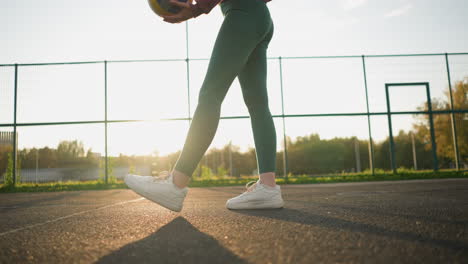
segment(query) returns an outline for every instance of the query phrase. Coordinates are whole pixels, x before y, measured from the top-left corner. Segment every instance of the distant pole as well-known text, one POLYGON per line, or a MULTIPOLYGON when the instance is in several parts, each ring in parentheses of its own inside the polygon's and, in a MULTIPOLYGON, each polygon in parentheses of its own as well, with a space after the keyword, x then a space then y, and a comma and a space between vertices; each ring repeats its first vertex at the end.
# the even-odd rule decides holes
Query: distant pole
POLYGON ((410 132, 411 136, 412 144, 413 160, 414 166, 414 170, 418 170, 417 161, 417 157, 415 144, 414 133, 412 132, 410 132))
POLYGON ((107 77, 107 72, 108 74, 107 67, 107 61, 104 61, 104 100, 105 98, 104 106, 105 129, 105 182, 107 185, 108 181, 108 111, 108 104, 107 77))
POLYGON ((429 83, 425 83, 426 88, 427 100, 428 105, 429 121, 431 140, 432 149, 433 161, 433 170, 436 171, 439 169, 438 163, 437 150, 436 140, 435 133, 433 117, 432 103, 430 94, 430 90, 429 83))
POLYGON ((187 88, 187 93, 188 113, 188 117, 189 127, 191 123, 191 113, 190 94, 190 67, 189 48, 189 32, 188 21, 185 22, 186 44, 186 68, 187 88))
POLYGON ((13 158, 12 156, 13 162, 13 185, 16 185, 17 164, 17 100, 18 80, 18 64, 15 64, 15 68, 14 89, 14 124, 13 141, 13 158))
POLYGON ((368 96, 368 90, 367 77, 366 70, 365 57, 366 56, 362 55, 362 60, 364 79, 364 83, 366 99, 367 118, 368 124, 369 143, 368 148, 369 146, 369 163, 372 174, 373 175, 375 174, 374 163, 374 149, 372 137, 371 125, 370 116, 369 112, 370 112, 368 96))
POLYGON ((386 99, 387 107, 387 113, 389 132, 389 138, 390 154, 390 158, 391 168, 394 174, 398 173, 397 172, 396 166, 395 151, 395 147, 393 135, 392 126, 391 111, 389 93, 389 84, 385 84, 386 99))
POLYGON ((220 163, 223 168, 225 168, 226 165, 225 160, 224 151, 225 150, 221 149, 220 158, 220 163))
POLYGON ((460 170, 459 148, 457 135, 456 120, 454 112, 454 106, 452 88, 450 71, 449 64, 448 55, 446 52, 445 56, 447 75, 448 79, 449 93, 450 99, 451 121, 452 131, 454 150, 455 159, 456 167, 457 170, 460 170))
POLYGON ((229 144, 229 152, 230 168, 230 175, 233 176, 233 171, 232 156, 232 141, 230 141, 229 144))
POLYGON ((35 173, 36 185, 38 182, 38 162, 39 158, 38 153, 38 149, 36 149, 36 175, 35 173))
POLYGON ((218 164, 217 160, 216 149, 214 149, 213 154, 213 169, 215 172, 216 173, 217 173, 217 169, 218 165, 216 164, 218 164))
POLYGON ((282 110, 283 136, 284 151, 283 152, 283 172, 285 179, 286 183, 288 180, 288 169, 289 171, 288 164, 288 158, 287 143, 285 118, 284 101, 283 81, 282 58, 283 57, 279 57, 278 60, 279 60, 280 76, 281 99, 282 110))
POLYGON ((361 165, 360 156, 359 141, 357 137, 356 136, 354 142, 355 147, 355 151, 356 165, 356 172, 361 172, 361 165))

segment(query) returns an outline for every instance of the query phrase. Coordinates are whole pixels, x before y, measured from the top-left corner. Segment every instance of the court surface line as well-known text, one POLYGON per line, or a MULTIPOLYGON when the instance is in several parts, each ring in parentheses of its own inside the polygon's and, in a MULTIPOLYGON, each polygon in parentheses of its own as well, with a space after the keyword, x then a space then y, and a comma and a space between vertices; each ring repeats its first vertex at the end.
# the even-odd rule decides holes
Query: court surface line
POLYGON ((86 213, 103 209, 132 202, 140 201, 141 200, 146 199, 144 198, 137 198, 139 199, 135 199, 116 203, 96 208, 79 212, 49 220, 48 220, 44 222, 34 224, 19 228, 14 229, 4 232, 0 233, 0 237, 9 234, 32 228, 50 223, 56 222, 62 220, 86 213))

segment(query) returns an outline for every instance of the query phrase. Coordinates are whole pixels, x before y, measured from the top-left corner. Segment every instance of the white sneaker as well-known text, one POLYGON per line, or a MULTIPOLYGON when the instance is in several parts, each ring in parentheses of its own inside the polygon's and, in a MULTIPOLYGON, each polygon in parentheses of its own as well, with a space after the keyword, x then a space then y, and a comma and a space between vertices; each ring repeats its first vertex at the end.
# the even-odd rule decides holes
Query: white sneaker
POLYGON ((124 179, 126 185, 138 194, 164 207, 173 211, 180 212, 183 206, 183 202, 185 198, 188 191, 187 187, 182 189, 178 187, 173 183, 173 178, 171 173, 167 178, 163 179, 151 176, 143 176, 128 174, 124 179))
POLYGON ((249 187, 250 182, 246 184, 247 191, 243 193, 236 197, 232 198, 227 201, 226 206, 229 209, 260 209, 279 208, 283 208, 284 202, 282 198, 280 186, 271 187, 263 184, 258 180, 255 184, 249 187))

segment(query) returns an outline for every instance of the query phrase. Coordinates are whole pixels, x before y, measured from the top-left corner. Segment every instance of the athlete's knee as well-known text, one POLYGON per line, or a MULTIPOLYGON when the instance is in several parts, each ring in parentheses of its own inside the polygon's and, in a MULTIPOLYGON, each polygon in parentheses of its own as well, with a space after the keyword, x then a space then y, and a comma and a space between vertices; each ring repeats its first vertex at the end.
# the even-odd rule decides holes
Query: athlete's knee
POLYGON ((249 112, 251 116, 256 116, 260 115, 262 116, 266 115, 270 115, 270 111, 269 108, 268 103, 260 102, 258 103, 253 103, 248 105, 247 107, 249 112))
POLYGON ((268 102, 267 98, 263 97, 255 96, 244 96, 244 101, 247 108, 251 114, 253 113, 257 113, 264 112, 269 110, 268 106, 268 102))
POLYGON ((221 103, 222 103, 222 99, 219 98, 216 94, 212 92, 208 92, 200 91, 198 101, 198 105, 201 106, 208 108, 213 107, 220 107, 221 103))

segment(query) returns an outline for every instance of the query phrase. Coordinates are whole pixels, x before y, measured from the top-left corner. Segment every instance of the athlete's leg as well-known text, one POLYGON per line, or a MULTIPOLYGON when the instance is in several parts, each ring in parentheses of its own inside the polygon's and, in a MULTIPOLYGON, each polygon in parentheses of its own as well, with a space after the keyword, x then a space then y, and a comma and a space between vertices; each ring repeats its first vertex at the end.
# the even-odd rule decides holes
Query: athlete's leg
POLYGON ((245 102, 249 110, 255 142, 258 166, 260 175, 260 180, 248 188, 246 192, 230 199, 226 203, 227 209, 265 209, 282 208, 284 205, 280 186, 275 184, 276 138, 276 133, 272 117, 268 107, 267 84, 267 62, 266 53, 267 47, 273 33, 273 28, 271 27, 269 34, 265 37, 264 41, 256 48, 249 58, 248 62, 240 74, 239 77, 245 102))
POLYGON ((230 199, 226 203, 227 209, 251 209, 282 208, 284 205, 280 186, 275 184, 276 142, 276 133, 272 117, 268 107, 267 84, 267 64, 266 53, 267 47, 273 33, 272 27, 271 30, 265 39, 254 51, 249 58, 248 62, 240 74, 239 77, 245 102, 249 110, 255 142, 258 166, 260 175, 260 180, 253 185, 244 193, 230 199))
POLYGON ((273 34, 273 24, 265 38, 256 48, 251 54, 247 63, 241 72, 238 77, 242 90, 245 103, 249 111, 251 119, 251 124, 253 132, 255 144, 258 167, 261 181, 270 186, 275 186, 276 156, 276 133, 274 123, 269 109, 267 87, 267 48, 273 34))
POLYGON ((198 104, 181 154, 175 166, 174 174, 184 174, 190 177, 201 159, 211 143, 217 129, 219 121, 221 105, 230 86, 235 78, 244 67, 248 60, 251 53, 263 38, 265 34, 258 30, 263 26, 265 32, 268 26, 258 25, 258 19, 255 15, 239 10, 232 10, 227 13, 218 35, 210 61, 206 76, 199 94, 198 104))

